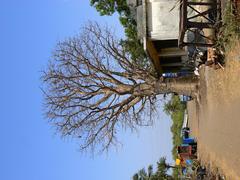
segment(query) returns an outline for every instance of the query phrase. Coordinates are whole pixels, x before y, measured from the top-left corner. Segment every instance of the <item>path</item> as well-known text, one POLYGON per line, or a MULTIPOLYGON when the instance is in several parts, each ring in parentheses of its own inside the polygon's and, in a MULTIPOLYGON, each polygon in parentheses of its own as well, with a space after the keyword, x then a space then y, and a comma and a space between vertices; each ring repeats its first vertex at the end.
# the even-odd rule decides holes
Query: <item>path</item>
POLYGON ((197 137, 199 145, 199 153, 201 160, 212 167, 212 168, 219 167, 222 172, 227 176, 227 179, 234 180, 240 180, 240 55, 239 51, 240 47, 240 42, 234 51, 228 57, 227 65, 224 71, 220 70, 215 70, 207 67, 202 69, 201 72, 202 77, 200 81, 201 84, 199 104, 193 102, 189 102, 188 106, 190 117, 190 125, 193 135, 197 137))

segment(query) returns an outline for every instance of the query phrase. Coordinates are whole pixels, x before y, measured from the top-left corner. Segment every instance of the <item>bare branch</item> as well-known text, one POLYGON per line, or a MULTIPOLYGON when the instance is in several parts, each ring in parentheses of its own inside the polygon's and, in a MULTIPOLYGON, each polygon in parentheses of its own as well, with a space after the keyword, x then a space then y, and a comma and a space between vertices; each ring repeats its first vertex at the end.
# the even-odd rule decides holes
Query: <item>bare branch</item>
POLYGON ((52 60, 42 77, 44 84, 44 93, 47 112, 46 113, 48 117, 61 133, 64 136, 81 137, 81 149, 107 150, 111 146, 118 142, 116 135, 120 127, 134 129, 141 125, 145 125, 149 123, 151 119, 143 118, 142 114, 145 110, 152 111, 152 106, 154 103, 154 97, 161 92, 168 92, 169 90, 166 84, 159 85, 160 81, 149 72, 149 70, 137 65, 131 61, 129 53, 125 51, 119 40, 115 37, 108 27, 102 28, 96 23, 90 23, 84 27, 82 32, 76 36, 59 43, 54 51, 52 60))

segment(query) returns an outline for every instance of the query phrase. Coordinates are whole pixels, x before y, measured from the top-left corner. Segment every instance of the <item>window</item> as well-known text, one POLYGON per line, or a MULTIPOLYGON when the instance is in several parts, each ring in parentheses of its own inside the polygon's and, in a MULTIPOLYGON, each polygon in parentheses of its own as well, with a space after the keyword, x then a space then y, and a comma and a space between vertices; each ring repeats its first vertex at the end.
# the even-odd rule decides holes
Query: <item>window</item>
POLYGON ((137 6, 138 6, 142 5, 142 0, 137 0, 137 6))

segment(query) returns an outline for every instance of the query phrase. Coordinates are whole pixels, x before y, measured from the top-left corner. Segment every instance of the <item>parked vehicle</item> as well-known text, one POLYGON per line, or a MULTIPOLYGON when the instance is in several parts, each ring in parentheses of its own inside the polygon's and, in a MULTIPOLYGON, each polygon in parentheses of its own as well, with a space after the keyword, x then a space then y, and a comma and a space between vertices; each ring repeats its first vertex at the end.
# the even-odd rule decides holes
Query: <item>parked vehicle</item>
POLYGON ((182 132, 182 138, 185 139, 189 138, 190 131, 189 127, 186 127, 182 128, 181 134, 182 132))
POLYGON ((192 100, 193 98, 190 96, 183 95, 180 97, 181 101, 181 102, 185 103, 192 100))
POLYGON ((177 147, 178 156, 181 157, 179 158, 185 161, 188 159, 196 159, 197 157, 196 152, 197 154, 197 144, 191 145, 187 144, 183 144, 177 147))
POLYGON ((182 127, 181 134, 182 138, 189 138, 190 130, 190 128, 188 126, 188 113, 186 109, 184 112, 184 118, 182 127))
POLYGON ((184 121, 185 124, 183 124, 182 133, 182 143, 181 145, 177 147, 177 151, 179 158, 181 161, 186 163, 187 160, 196 159, 197 157, 197 143, 195 138, 191 138, 189 135, 190 133, 190 129, 191 128, 187 127, 187 117, 184 121))

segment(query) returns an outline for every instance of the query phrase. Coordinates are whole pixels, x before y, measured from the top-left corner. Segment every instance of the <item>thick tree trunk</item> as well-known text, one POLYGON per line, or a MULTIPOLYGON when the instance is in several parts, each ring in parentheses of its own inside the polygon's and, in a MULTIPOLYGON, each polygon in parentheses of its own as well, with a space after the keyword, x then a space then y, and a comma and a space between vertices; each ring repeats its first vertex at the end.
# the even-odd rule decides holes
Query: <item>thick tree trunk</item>
POLYGON ((162 83, 159 79, 156 84, 156 88, 155 88, 158 94, 167 93, 176 93, 180 95, 196 96, 197 91, 198 87, 198 79, 190 76, 188 77, 171 78, 165 79, 162 83))
POLYGON ((133 90, 132 94, 138 96, 148 96, 162 94, 175 93, 181 95, 186 95, 194 97, 196 96, 196 94, 198 86, 198 79, 193 77, 181 77, 177 78, 169 78, 162 80, 164 79, 157 79, 154 81, 142 83, 135 87, 133 90))

